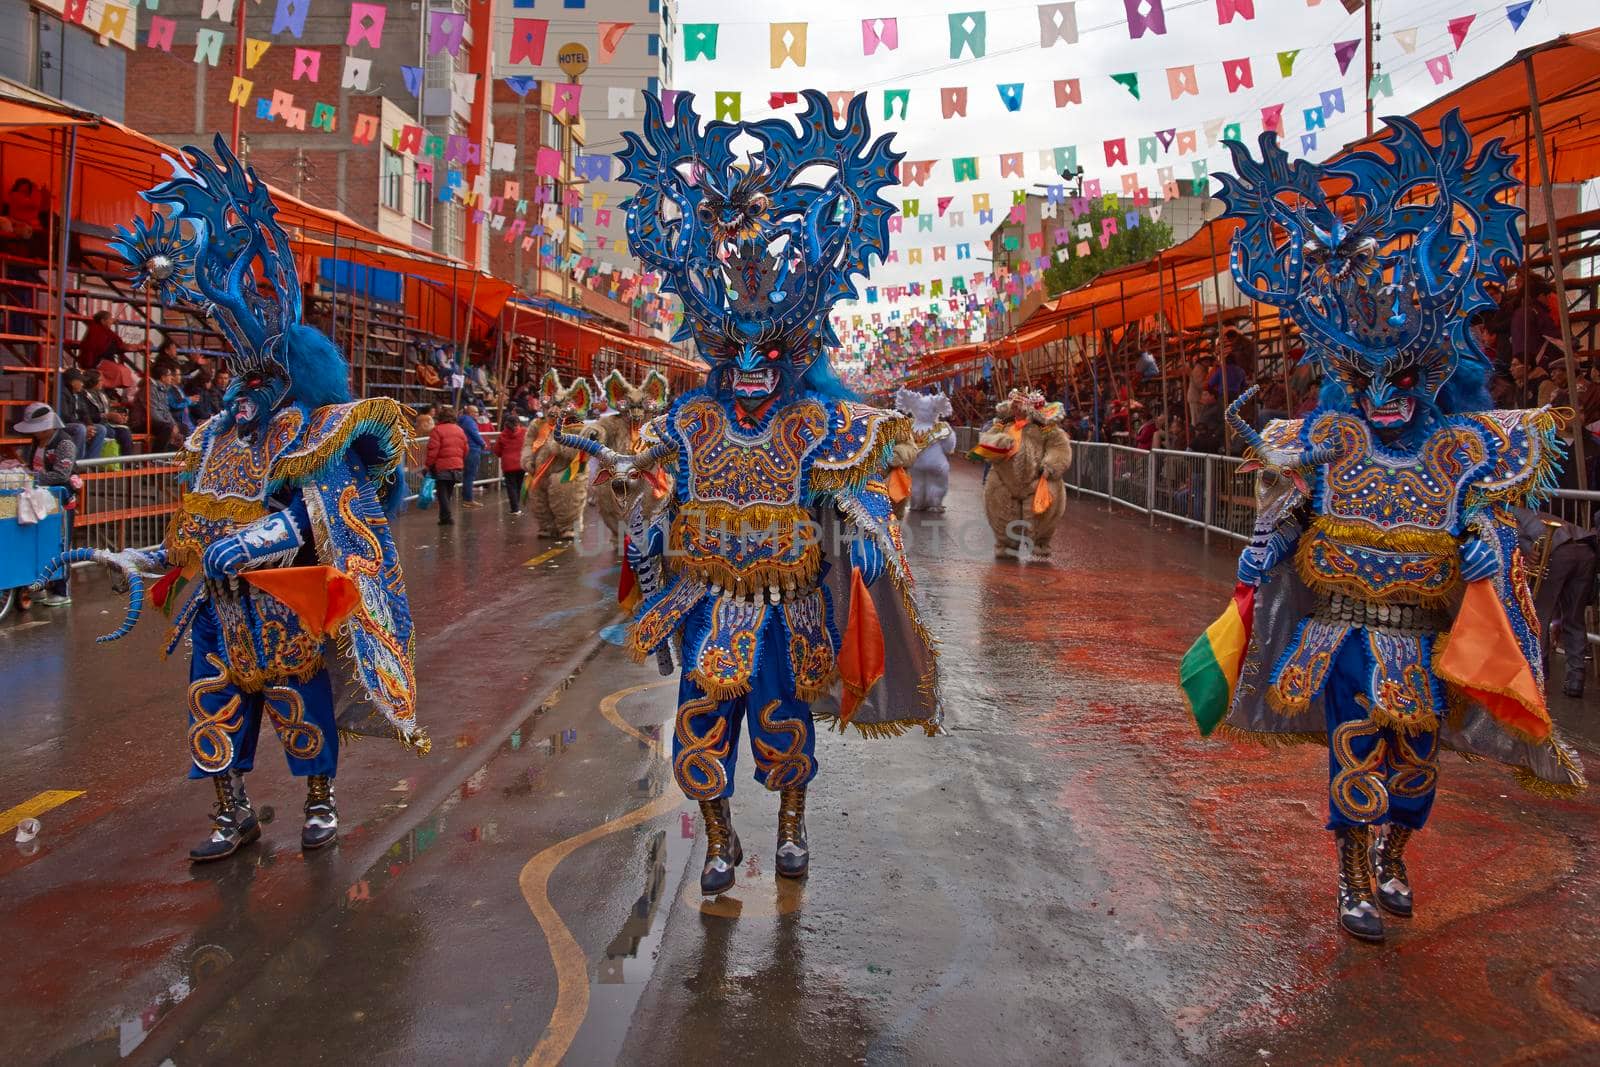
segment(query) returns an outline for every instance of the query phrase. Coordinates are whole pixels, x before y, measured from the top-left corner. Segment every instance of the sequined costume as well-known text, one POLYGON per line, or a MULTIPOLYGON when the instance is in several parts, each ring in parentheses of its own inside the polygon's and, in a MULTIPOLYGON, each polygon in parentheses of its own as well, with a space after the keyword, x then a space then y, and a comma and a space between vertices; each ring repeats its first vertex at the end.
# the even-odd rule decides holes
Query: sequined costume
POLYGON ((818 717, 872 736, 938 729, 935 655, 918 616, 908 567, 885 484, 891 450, 912 437, 908 418, 854 402, 833 374, 825 349, 837 345, 827 311, 887 248, 890 206, 876 194, 892 183, 898 158, 885 137, 871 141, 862 96, 838 123, 825 96, 807 92, 797 127, 785 120, 701 126, 688 95, 679 95, 671 120, 649 96, 642 136, 625 132, 624 180, 638 186, 626 219, 633 252, 685 303, 684 329, 711 367, 706 386, 681 396, 642 429, 638 453, 618 466, 630 478, 659 465, 675 476, 670 501, 629 545, 629 562, 646 588, 628 643, 640 658, 677 646, 683 663, 672 762, 679 787, 701 805, 709 839, 701 889, 711 894, 730 887, 741 849, 728 817, 740 731, 748 730, 757 781, 780 794, 777 873, 798 878, 810 862, 803 820, 806 787, 817 771, 814 722, 818 717))
POLYGON ((542 379, 540 393, 540 414, 524 441, 523 469, 529 472, 529 505, 539 525, 539 537, 546 539, 574 539, 581 536, 591 481, 587 461, 579 451, 562 445, 555 434, 563 426, 597 439, 599 430, 587 423, 594 396, 589 380, 581 377, 566 387, 553 368, 542 379))
POLYGON ((1514 508, 1546 495, 1562 462, 1555 412, 1491 409, 1485 389, 1488 364, 1467 326, 1476 311, 1494 306, 1485 291, 1521 254, 1514 209, 1498 197, 1512 185, 1512 158, 1494 141, 1476 154, 1458 115, 1444 117, 1437 146, 1407 120, 1392 118, 1380 151, 1358 151, 1323 167, 1288 159, 1271 135, 1261 137, 1262 161, 1231 143, 1237 174, 1221 177, 1226 216, 1242 220, 1231 254, 1234 277, 1244 293, 1290 314, 1325 375, 1319 407, 1301 419, 1270 423, 1259 436, 1230 412, 1265 473, 1254 537, 1240 559, 1237 600, 1253 618, 1223 732, 1266 739, 1327 741, 1329 828, 1339 836, 1339 919, 1346 932, 1371 941, 1383 937, 1381 913, 1409 915, 1414 906, 1403 846, 1428 820, 1444 748, 1509 764, 1522 784, 1539 793, 1566 793, 1585 786, 1577 754, 1559 736, 1544 706, 1542 665, 1514 508))
MULTIPOLYGON (((226 856, 261 833, 243 786, 264 720, 278 736, 293 774, 309 779, 302 846, 316 848, 334 839, 338 819, 332 792, 341 732, 387 735, 425 752, 428 744, 416 721, 412 623, 402 573, 388 522, 402 491, 400 477, 411 417, 392 399, 350 400, 346 362, 325 336, 301 323, 301 297, 293 252, 266 187, 217 138, 214 158, 189 147, 173 178, 143 194, 158 209, 149 225, 141 219, 111 243, 135 271, 135 285, 153 287, 162 302, 203 309, 230 343, 225 359, 234 376, 220 413, 202 423, 185 441, 179 456, 184 491, 161 546, 104 555, 131 575, 163 575, 151 589, 156 601, 176 613, 167 651, 188 635, 192 648, 188 741, 191 778, 213 778, 219 800, 213 834, 190 854, 197 861, 226 856), (332 671, 346 670, 358 699, 336 720, 332 671)), ((135 619, 144 594, 136 578, 134 605, 124 633, 135 619)))
MULTIPOLYGON (((666 410, 669 393, 667 379, 658 371, 650 371, 636 387, 619 371, 612 371, 598 386, 610 409, 609 413, 594 421, 601 440, 609 447, 618 452, 638 452, 641 434, 648 420, 666 410)), ((594 490, 596 506, 602 520, 619 546, 624 538, 627 512, 632 502, 631 493, 649 494, 642 499, 650 515, 664 505, 671 491, 670 474, 663 471, 651 479, 611 480, 594 490)))

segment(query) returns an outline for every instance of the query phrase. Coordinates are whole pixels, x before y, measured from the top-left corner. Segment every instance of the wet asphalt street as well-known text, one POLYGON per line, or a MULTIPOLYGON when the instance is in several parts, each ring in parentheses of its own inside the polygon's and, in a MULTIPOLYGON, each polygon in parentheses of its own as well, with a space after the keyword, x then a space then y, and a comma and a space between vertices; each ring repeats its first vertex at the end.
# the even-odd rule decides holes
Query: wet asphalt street
MULTIPOLYGON (((1268 751, 1196 739, 1175 687, 1177 660, 1232 588, 1232 550, 1085 498, 1070 501, 1051 566, 993 562, 974 474, 962 466, 940 530, 915 519, 909 538, 931 628, 941 640, 949 737, 871 741, 825 734, 808 810, 812 875, 799 885, 772 876, 776 800, 741 773, 733 811, 747 857, 733 893, 703 902, 696 887, 703 839, 667 765, 674 688, 613 646, 615 567, 607 553, 551 547, 488 506, 442 538, 426 513, 398 523, 419 630, 420 717, 436 741, 426 760, 379 740, 346 747, 337 784, 343 833, 336 848, 303 857, 297 839, 302 793, 264 739, 251 794, 279 814, 260 842, 226 863, 191 870, 184 855, 206 826, 210 789, 184 778, 182 663, 156 661, 163 632, 150 618, 129 641, 94 647, 122 611, 100 581, 81 581, 73 607, 0 628, 0 808, 50 803, 32 847, 0 840, 0 1064, 711 1064, 1600 1063, 1600 932, 1594 922, 1600 797, 1555 802, 1524 795, 1496 768, 1447 758, 1432 823, 1412 848, 1419 914, 1378 947, 1353 943, 1333 927, 1334 859, 1323 819, 1326 754, 1314 748, 1268 751)), ((1600 766, 1600 704, 1558 701, 1557 717, 1577 735, 1593 777, 1600 766)))

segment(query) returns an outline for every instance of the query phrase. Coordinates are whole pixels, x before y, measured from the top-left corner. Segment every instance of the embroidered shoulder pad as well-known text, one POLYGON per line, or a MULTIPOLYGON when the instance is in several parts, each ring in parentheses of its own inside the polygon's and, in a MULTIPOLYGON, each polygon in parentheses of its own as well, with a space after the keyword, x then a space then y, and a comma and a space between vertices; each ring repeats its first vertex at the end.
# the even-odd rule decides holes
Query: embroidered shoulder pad
POLYGON ((1547 497, 1554 488, 1564 455, 1564 447, 1557 434, 1558 419, 1549 407, 1535 409, 1515 409, 1478 412, 1464 416, 1468 424, 1477 428, 1485 437, 1492 459, 1487 469, 1470 487, 1467 507, 1501 504, 1509 506, 1533 505, 1547 497))
POLYGON ((274 457, 272 477, 277 482, 301 482, 315 477, 322 470, 341 461, 352 448, 377 475, 388 476, 403 462, 413 417, 397 402, 390 398, 380 397, 318 408, 311 413, 304 433, 292 448, 274 457))
POLYGON ((812 488, 816 490, 835 489, 860 482, 887 467, 889 453, 895 445, 912 441, 912 419, 897 412, 848 401, 833 401, 827 404, 832 424, 828 440, 816 454, 812 470, 812 488))

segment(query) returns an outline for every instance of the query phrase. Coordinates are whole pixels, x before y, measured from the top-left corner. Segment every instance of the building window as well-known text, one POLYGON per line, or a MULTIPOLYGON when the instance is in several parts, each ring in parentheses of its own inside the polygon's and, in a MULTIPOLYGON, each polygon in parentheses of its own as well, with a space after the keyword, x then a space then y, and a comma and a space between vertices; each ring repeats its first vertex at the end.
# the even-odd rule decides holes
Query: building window
POLYGON ((380 200, 383 207, 395 212, 403 212, 404 165, 401 156, 384 145, 381 156, 381 195, 380 200))
POLYGON ((564 0, 563 5, 565 9, 583 9, 586 5, 586 0, 564 0))
POLYGON ((660 10, 660 0, 649 0, 648 9, 648 13, 653 14, 658 14, 660 10))
POLYGON ((647 91, 651 94, 659 97, 660 93, 660 82, 659 78, 652 76, 647 80, 647 91))
POLYGON ((413 185, 413 202, 412 215, 413 219, 422 224, 431 226, 433 222, 435 202, 434 184, 432 180, 424 181, 419 179, 413 185))
POLYGON ((647 40, 647 54, 652 57, 658 56, 660 49, 660 39, 658 34, 649 34, 647 40))

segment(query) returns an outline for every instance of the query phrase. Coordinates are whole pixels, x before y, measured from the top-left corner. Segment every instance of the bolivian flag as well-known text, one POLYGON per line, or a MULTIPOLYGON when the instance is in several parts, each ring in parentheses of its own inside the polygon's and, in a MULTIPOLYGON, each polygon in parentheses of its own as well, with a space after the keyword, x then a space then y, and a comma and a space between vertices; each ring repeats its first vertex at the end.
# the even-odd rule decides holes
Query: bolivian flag
POLYGON ((1252 628, 1255 587, 1239 582, 1226 609, 1195 642, 1185 655, 1180 666, 1180 683, 1186 702, 1202 736, 1209 736, 1227 714, 1238 680, 1252 628))

